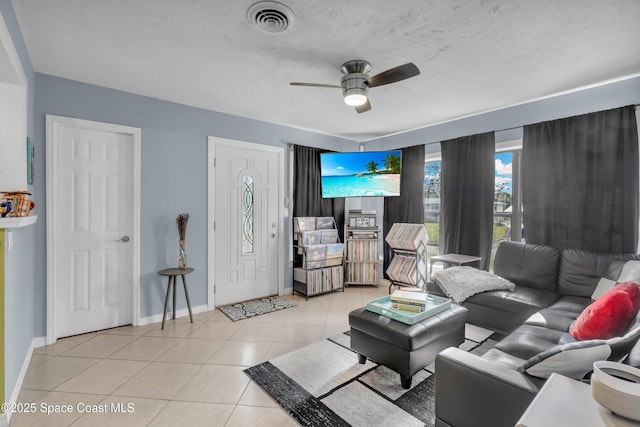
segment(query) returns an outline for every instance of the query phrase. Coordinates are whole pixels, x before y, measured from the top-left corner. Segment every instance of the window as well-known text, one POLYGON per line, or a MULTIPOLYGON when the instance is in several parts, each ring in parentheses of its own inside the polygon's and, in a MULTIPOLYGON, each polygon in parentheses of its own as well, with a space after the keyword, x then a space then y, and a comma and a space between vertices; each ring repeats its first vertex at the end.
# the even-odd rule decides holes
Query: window
MULTIPOLYGON (((520 167, 521 151, 519 147, 511 144, 506 151, 496 152, 495 163, 494 217, 492 251, 490 266, 492 270, 496 249, 502 240, 524 241, 524 229, 522 219, 522 203, 520 181, 520 167)), ((424 202, 424 211, 425 225, 429 239, 429 255, 439 254, 439 226, 440 220, 441 160, 432 153, 425 159, 424 202)))
POLYGON ((428 237, 428 245, 430 250, 434 255, 438 254, 439 242, 440 203, 441 175, 441 163, 439 159, 434 161, 426 161, 425 166, 424 205, 424 210, 425 226, 428 237))
POLYGON ((495 161, 495 181, 494 204, 494 216, 492 250, 491 261, 491 270, 493 267, 493 260, 498 246, 500 242, 505 240, 518 241, 524 241, 524 229, 522 219, 522 202, 520 188, 520 166, 521 150, 512 150, 496 153, 495 161))

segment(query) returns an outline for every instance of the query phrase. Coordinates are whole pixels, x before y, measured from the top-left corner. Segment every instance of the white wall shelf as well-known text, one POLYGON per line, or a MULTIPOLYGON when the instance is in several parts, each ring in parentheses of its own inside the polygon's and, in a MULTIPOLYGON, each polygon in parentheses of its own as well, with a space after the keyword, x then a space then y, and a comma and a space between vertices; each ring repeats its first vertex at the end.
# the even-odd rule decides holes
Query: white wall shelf
POLYGON ((33 216, 20 217, 0 218, 0 228, 5 229, 13 229, 20 228, 35 224, 37 220, 37 215, 31 215, 33 216))

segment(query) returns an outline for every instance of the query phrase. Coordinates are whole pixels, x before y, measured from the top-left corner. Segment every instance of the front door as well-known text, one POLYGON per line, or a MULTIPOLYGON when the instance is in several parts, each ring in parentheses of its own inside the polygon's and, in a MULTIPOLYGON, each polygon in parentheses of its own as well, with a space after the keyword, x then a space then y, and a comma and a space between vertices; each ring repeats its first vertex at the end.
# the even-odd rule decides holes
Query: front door
POLYGON ((134 254, 136 213, 135 186, 136 133, 124 133, 119 126, 48 116, 47 150, 51 151, 46 166, 51 168, 47 191, 52 196, 48 200, 48 224, 50 236, 52 295, 48 296, 54 310, 54 339, 61 337, 130 324, 133 320, 134 254))
POLYGON ((281 157, 278 151, 263 145, 211 138, 215 157, 214 174, 215 203, 214 214, 214 267, 215 305, 218 306, 278 294, 279 249, 279 218, 278 213, 280 161, 281 157))

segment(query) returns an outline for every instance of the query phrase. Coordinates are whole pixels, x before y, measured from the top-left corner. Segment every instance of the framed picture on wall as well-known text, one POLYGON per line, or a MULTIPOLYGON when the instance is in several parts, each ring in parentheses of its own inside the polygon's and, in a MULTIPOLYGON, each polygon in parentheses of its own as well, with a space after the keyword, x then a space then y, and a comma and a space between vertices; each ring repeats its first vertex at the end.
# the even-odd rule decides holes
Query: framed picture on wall
POLYGON ((27 184, 33 184, 34 178, 34 148, 30 137, 27 137, 27 184))

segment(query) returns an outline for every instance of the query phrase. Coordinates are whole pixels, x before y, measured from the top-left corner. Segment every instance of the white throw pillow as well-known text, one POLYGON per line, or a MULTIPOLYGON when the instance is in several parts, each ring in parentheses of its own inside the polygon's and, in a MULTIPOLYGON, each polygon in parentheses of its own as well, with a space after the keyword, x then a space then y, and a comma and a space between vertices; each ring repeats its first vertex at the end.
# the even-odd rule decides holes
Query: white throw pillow
POLYGON ((619 283, 616 281, 605 278, 601 278, 598 283, 591 297, 592 300, 596 300, 600 298, 611 289, 619 283))
POLYGON ((631 260, 626 262, 625 262, 618 278, 614 280, 603 277, 599 281, 591 296, 591 300, 597 300, 616 285, 625 282, 631 282, 640 283, 640 261, 636 260, 631 260))
POLYGON ((633 260, 626 262, 618 279, 617 280, 619 283, 631 281, 636 283, 640 282, 640 261, 633 260))

